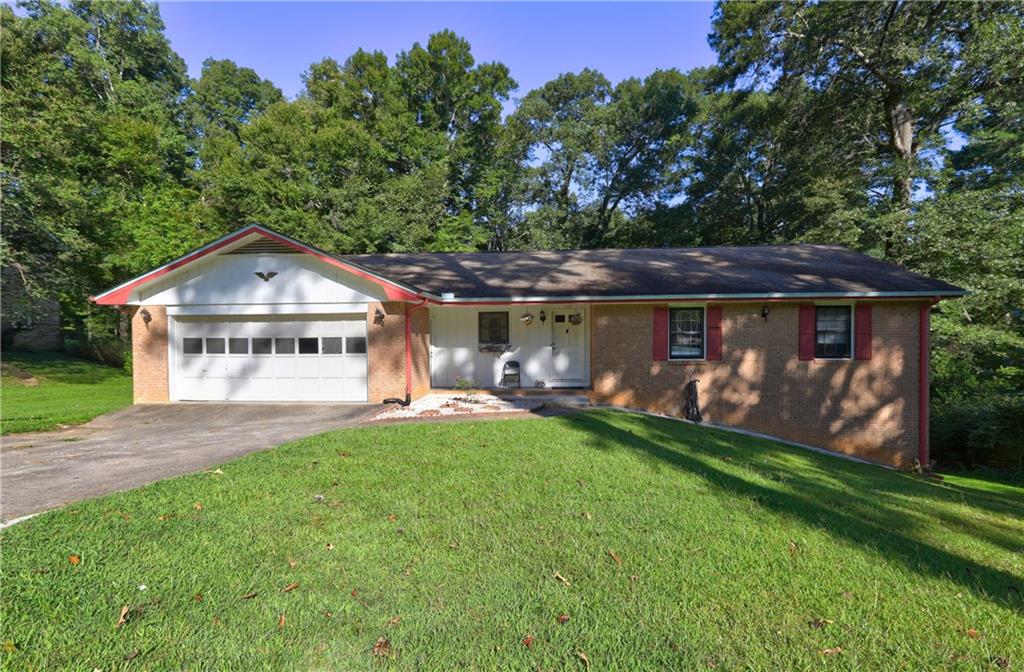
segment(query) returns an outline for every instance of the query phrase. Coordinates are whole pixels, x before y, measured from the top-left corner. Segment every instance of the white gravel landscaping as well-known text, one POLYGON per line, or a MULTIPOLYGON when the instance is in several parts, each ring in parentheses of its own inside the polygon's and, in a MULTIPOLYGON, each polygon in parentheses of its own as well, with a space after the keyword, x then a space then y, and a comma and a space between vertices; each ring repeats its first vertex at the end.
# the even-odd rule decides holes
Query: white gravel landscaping
POLYGON ((467 415, 533 411, 544 405, 542 400, 523 398, 501 398, 485 393, 468 394, 464 392, 447 394, 430 394, 413 402, 407 407, 397 406, 387 409, 373 417, 373 421, 400 419, 443 417, 467 415))

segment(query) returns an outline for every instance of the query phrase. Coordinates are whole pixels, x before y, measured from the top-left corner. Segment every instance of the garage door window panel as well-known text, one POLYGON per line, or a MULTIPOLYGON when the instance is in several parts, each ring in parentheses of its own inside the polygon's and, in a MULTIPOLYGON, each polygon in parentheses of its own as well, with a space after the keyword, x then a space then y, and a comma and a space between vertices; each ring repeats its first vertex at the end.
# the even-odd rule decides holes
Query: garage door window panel
POLYGON ((225 338, 206 338, 206 353, 209 354, 216 355, 225 354, 225 338))
POLYGON ((291 355, 295 353, 295 338, 275 338, 275 353, 281 355, 291 355))
POLYGON ((340 337, 323 337, 321 340, 322 354, 327 355, 343 355, 344 338, 340 337))
POLYGON ((300 355, 316 355, 319 351, 318 342, 319 338, 298 338, 298 351, 300 355))
POLYGON ((249 339, 245 338, 229 338, 229 353, 233 355, 244 355, 249 354, 249 339))
POLYGON ((272 351, 272 338, 252 338, 252 355, 270 355, 272 351))
POLYGON ((367 349, 366 338, 361 336, 355 337, 350 336, 346 338, 346 354, 353 354, 366 355, 367 349))
POLYGON ((191 338, 187 337, 183 338, 182 351, 184 355, 199 355, 203 354, 203 338, 191 338))

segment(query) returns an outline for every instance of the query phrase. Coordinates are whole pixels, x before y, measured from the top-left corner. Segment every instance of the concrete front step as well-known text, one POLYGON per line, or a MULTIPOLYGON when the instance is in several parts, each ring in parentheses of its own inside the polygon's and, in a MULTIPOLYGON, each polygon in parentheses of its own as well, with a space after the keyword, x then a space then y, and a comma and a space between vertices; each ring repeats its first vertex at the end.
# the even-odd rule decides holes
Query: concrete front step
MULTIPOLYGON (((590 400, 586 395, 558 394, 531 394, 527 396, 530 400, 541 401, 548 407, 587 408, 591 406, 590 400)), ((528 395, 507 395, 512 398, 528 395)), ((499 393, 494 396, 505 396, 499 393)))

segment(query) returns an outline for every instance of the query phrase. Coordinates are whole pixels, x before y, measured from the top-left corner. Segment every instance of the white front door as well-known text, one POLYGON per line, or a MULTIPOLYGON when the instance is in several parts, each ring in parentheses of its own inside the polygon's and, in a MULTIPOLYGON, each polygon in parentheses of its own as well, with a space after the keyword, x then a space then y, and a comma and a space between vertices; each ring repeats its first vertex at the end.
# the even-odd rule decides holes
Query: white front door
POLYGON ((177 400, 280 401, 367 401, 367 354, 366 319, 361 314, 330 320, 275 319, 249 320, 177 319, 174 348, 177 356, 173 374, 175 381, 174 395, 177 400))
POLYGON ((584 367, 584 356, 585 350, 584 343, 585 327, 583 323, 583 312, 571 310, 569 311, 555 311, 552 315, 552 381, 560 383, 573 382, 583 383, 585 378, 584 367))

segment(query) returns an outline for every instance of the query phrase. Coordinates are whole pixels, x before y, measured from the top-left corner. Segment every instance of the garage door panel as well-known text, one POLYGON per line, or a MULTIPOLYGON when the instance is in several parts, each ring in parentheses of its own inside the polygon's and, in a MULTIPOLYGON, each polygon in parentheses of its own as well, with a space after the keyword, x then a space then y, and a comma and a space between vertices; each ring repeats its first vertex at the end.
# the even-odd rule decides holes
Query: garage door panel
POLYGON ((180 319, 176 322, 175 397, 182 400, 302 401, 365 401, 367 397, 367 377, 366 355, 362 352, 347 354, 346 345, 365 351, 366 320, 364 315, 355 315, 333 320, 284 320, 272 318, 257 320, 196 320, 180 319))

